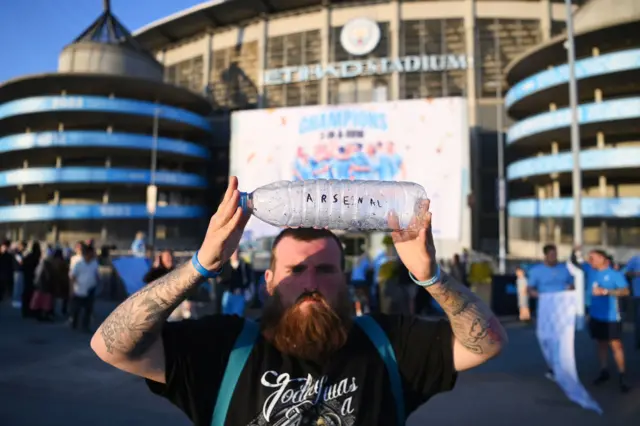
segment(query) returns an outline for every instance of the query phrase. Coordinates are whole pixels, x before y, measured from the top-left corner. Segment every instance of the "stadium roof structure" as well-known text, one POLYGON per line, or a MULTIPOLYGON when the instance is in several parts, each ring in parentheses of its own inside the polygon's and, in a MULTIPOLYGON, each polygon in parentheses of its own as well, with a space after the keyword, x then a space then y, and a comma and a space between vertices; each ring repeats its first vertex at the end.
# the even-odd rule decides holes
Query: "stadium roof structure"
MULTIPOLYGON (((628 38, 633 39, 637 36, 640 25, 640 0, 590 0, 574 12, 573 19, 576 48, 578 51, 582 45, 590 47, 608 43, 605 39, 613 37, 620 39, 628 38), (615 35, 609 32, 611 27, 616 27, 615 35)), ((517 57, 506 67, 505 72, 509 83, 513 84, 536 71, 545 68, 550 64, 556 64, 565 63, 567 54, 564 45, 567 38, 566 32, 565 32, 523 53, 517 57)))
POLYGON ((153 22, 135 31, 133 35, 142 45, 151 50, 159 50, 167 45, 202 33, 208 30, 219 28, 258 18, 261 16, 309 8, 318 7, 325 4, 335 4, 346 3, 348 0, 210 0, 153 22))
POLYGON ((120 23, 111 11, 110 0, 103 0, 103 11, 101 15, 70 44, 72 45, 87 42, 100 43, 113 45, 132 50, 140 54, 145 55, 157 62, 154 56, 134 38, 126 27, 120 23))

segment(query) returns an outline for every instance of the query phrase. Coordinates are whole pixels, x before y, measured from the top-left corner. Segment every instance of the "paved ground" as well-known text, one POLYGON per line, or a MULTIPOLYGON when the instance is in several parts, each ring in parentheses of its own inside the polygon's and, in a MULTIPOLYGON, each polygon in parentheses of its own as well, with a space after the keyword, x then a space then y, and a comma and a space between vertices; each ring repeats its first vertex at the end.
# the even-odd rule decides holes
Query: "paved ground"
MULTIPOLYGON (((182 414, 167 402, 149 393, 141 380, 118 371, 100 362, 88 348, 89 336, 73 332, 61 324, 39 324, 23 321, 6 304, 0 307, 0 426, 102 426, 125 425, 148 426, 188 426, 188 422, 182 414)), ((604 408, 605 416, 583 410, 569 402, 554 384, 542 377, 543 364, 532 329, 515 324, 509 324, 510 347, 500 358, 476 370, 462 374, 454 391, 436 397, 412 416, 408 425, 450 426, 466 425, 477 426, 553 426, 557 425, 602 426, 628 426, 640 424, 640 354, 628 345, 628 363, 634 391, 621 397, 613 383, 602 389, 589 386, 589 390, 604 408)), ((596 369, 592 347, 585 334, 579 333, 576 338, 576 350, 580 372, 588 384, 596 369)), ((109 309, 105 304, 102 308, 103 315, 109 309)))

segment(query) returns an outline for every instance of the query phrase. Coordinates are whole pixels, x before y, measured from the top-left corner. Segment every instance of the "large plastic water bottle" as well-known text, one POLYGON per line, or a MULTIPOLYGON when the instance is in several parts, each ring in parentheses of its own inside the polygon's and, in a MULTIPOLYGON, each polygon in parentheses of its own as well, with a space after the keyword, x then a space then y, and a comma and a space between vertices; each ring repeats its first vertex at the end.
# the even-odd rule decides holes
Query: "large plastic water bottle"
POLYGON ((412 218, 425 214, 424 203, 427 199, 427 194, 423 187, 415 183, 405 182, 350 180, 330 180, 318 179, 292 182, 288 181, 275 182, 261 187, 250 193, 241 193, 240 204, 242 208, 267 223, 282 227, 309 227, 328 228, 338 230, 374 230, 411 229, 412 218))

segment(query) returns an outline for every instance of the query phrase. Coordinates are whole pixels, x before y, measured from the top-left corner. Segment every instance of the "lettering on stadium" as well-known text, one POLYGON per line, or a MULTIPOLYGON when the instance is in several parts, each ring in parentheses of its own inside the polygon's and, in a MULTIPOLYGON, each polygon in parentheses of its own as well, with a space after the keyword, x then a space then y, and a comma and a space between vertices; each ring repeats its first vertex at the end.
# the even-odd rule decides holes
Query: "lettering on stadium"
POLYGON ((442 55, 407 56, 400 58, 375 58, 363 60, 352 60, 329 64, 325 68, 320 64, 288 67, 266 70, 264 72, 264 85, 277 85, 317 80, 324 78, 352 78, 360 76, 382 75, 397 72, 401 73, 420 72, 436 72, 448 70, 457 70, 466 69, 468 65, 466 55, 447 54, 442 55))

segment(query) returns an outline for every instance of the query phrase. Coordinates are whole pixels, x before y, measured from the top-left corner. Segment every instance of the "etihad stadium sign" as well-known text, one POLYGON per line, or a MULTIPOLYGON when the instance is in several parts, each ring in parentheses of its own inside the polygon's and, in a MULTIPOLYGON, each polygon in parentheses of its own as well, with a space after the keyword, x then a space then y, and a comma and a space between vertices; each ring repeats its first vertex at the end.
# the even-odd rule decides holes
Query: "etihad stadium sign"
POLYGON ((321 64, 287 67, 275 69, 265 70, 264 75, 264 85, 277 85, 302 82, 313 80, 319 80, 326 77, 331 78, 351 78, 363 76, 382 75, 397 72, 401 73, 420 72, 430 72, 467 69, 467 59, 465 55, 448 54, 442 55, 408 56, 400 58, 380 58, 361 60, 352 60, 329 64, 323 67, 321 64))
MULTIPOLYGON (((351 78, 363 76, 382 75, 397 72, 401 73, 420 72, 434 72, 450 70, 467 69, 467 57, 462 54, 445 54, 441 55, 407 56, 399 58, 372 58, 360 60, 351 60, 334 63, 324 66, 320 64, 296 66, 265 70, 263 82, 264 85, 277 85, 317 80, 325 78, 351 78)), ((355 56, 361 56, 369 54, 375 50, 381 39, 381 32, 378 23, 368 18, 355 18, 346 23, 341 30, 340 42, 344 50, 349 54, 355 56)))

